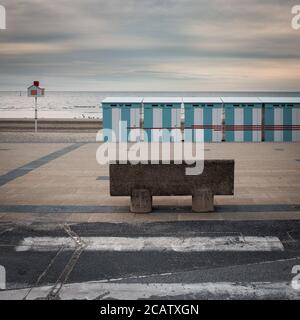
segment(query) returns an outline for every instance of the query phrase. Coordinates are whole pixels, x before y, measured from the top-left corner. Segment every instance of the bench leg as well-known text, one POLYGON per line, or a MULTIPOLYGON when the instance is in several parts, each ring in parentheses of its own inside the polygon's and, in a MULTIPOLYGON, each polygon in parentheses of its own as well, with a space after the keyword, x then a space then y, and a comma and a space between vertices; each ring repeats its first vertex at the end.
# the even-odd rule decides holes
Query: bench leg
POLYGON ((195 212, 210 212, 214 211, 214 196, 212 191, 208 189, 198 189, 194 191, 192 198, 192 210, 195 212))
POLYGON ((135 189, 132 191, 131 200, 130 211, 134 213, 150 213, 152 210, 152 197, 149 191, 150 190, 142 189, 135 189))

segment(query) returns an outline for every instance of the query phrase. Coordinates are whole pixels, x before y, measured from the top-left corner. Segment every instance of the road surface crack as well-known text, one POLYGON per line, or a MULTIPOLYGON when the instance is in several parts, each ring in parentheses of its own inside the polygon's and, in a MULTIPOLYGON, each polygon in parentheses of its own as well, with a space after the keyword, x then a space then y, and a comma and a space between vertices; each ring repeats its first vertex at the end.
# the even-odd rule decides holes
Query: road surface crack
POLYGON ((87 245, 80 237, 78 234, 77 234, 72 230, 71 229, 69 225, 64 225, 63 228, 70 238, 74 241, 75 245, 75 249, 71 257, 56 282, 56 283, 51 290, 47 296, 46 300, 58 300, 60 291, 63 286, 67 281, 70 275, 87 245))

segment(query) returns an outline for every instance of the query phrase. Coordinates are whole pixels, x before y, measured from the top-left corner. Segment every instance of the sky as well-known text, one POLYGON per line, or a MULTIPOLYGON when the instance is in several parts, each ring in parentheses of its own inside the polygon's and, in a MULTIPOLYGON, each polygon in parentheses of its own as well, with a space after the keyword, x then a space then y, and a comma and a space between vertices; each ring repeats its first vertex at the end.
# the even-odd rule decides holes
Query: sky
POLYGON ((295 30, 291 27, 292 7, 300 1, 280 0, 87 0, 0 0, 0 4, 6 8, 7 16, 7 30, 0 30, 0 90, 24 90, 35 80, 40 80, 43 87, 49 90, 108 91, 282 91, 300 91, 300 30, 295 30))

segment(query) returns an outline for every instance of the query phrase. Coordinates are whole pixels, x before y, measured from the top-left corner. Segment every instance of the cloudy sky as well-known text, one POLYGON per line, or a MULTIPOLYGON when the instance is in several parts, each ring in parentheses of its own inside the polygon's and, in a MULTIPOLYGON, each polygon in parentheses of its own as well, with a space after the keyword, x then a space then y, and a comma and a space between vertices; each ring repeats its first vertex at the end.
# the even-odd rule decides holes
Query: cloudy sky
POLYGON ((300 31, 293 30, 291 26, 292 13, 291 8, 300 1, 279 0, 86 0, 0 0, 7 10, 7 30, 0 30, 0 90, 22 90, 34 80, 41 80, 43 85, 49 90, 83 90, 110 91, 129 90, 159 91, 168 90, 176 91, 269 90, 300 91, 300 31))

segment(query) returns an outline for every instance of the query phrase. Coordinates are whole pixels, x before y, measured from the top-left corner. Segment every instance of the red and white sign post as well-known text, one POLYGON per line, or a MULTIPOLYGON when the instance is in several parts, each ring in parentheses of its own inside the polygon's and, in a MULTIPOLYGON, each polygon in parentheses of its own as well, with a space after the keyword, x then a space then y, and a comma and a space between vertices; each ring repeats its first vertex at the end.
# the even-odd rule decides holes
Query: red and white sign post
POLYGON ((37 123, 38 125, 38 109, 37 111, 38 103, 38 97, 44 97, 45 95, 45 89, 39 87, 39 81, 34 81, 33 85, 28 88, 28 97, 34 97, 35 99, 35 132, 37 133, 38 128, 37 123))

